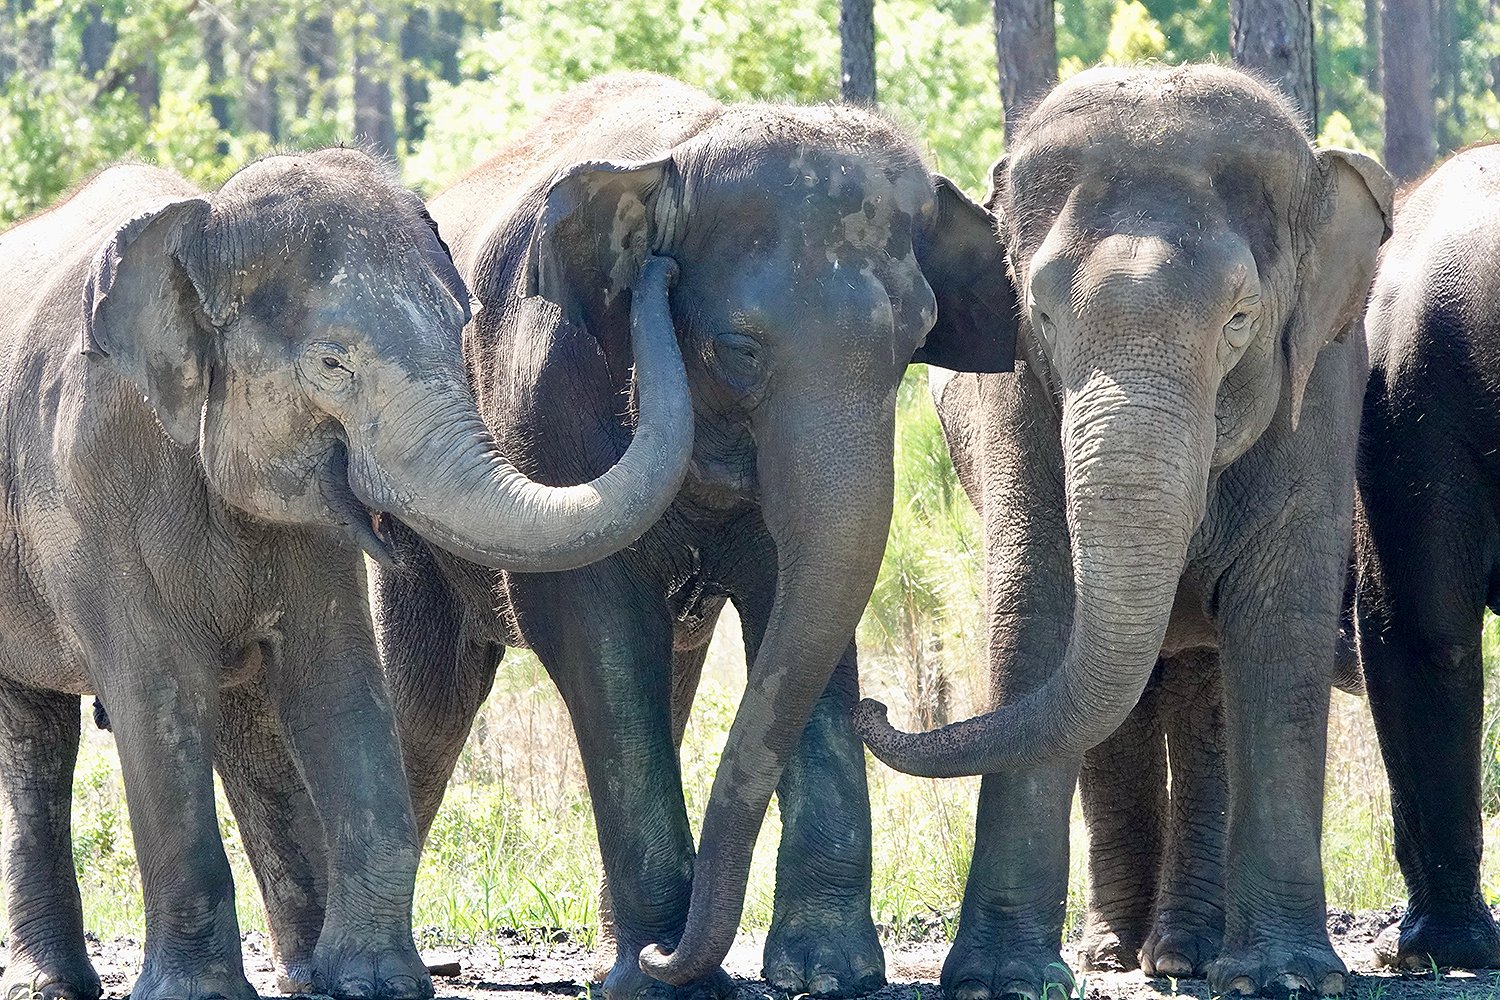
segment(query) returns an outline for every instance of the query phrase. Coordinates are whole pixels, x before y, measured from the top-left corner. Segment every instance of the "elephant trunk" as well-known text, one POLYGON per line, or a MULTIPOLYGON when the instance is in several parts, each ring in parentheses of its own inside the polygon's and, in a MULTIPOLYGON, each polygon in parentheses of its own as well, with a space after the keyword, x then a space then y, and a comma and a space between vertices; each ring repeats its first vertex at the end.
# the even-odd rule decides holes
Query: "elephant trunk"
POLYGON ((1177 386, 1163 376, 1106 374, 1097 369, 1064 392, 1062 427, 1068 524, 1071 536, 1075 592, 1070 638, 1061 668, 1032 695, 985 715, 925 733, 903 734, 889 725, 883 705, 865 700, 856 710, 856 728, 878 758, 899 771, 933 777, 984 774, 1020 764, 1077 756, 1107 738, 1127 718, 1150 677, 1162 645, 1191 539, 1202 519, 1213 444, 1212 394, 1177 386))
POLYGON ((618 463, 591 483, 551 488, 530 480, 501 455, 465 387, 413 387, 414 402, 396 421, 398 434, 375 429, 350 442, 349 480, 356 497, 369 508, 393 513, 426 538, 461 557, 491 567, 520 572, 556 571, 582 566, 612 554, 641 536, 660 516, 678 492, 692 454, 693 419, 686 376, 670 314, 667 294, 677 272, 674 261, 649 257, 633 290, 631 323, 639 420, 632 442, 618 463))
POLYGON ((894 396, 851 408, 845 396, 821 402, 794 391, 792 411, 776 413, 773 427, 756 429, 763 516, 777 547, 778 571, 773 607, 719 766, 705 814, 693 878, 690 908, 683 937, 670 954, 656 943, 641 951, 640 964, 645 973, 670 984, 682 985, 705 976, 720 964, 732 943, 739 923, 752 854, 770 799, 818 701, 856 629, 879 570, 891 516, 894 396))

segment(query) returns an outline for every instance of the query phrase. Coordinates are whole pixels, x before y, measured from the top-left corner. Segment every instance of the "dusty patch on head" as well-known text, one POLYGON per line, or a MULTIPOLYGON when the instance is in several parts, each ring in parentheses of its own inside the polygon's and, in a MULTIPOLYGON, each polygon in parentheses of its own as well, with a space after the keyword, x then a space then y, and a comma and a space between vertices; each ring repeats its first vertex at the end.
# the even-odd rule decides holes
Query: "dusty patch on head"
POLYGON ((607 239, 611 262, 608 287, 604 289, 605 306, 611 305, 616 297, 632 286, 635 280, 638 263, 644 252, 638 252, 633 245, 646 230, 646 205, 634 191, 626 191, 618 199, 607 239))

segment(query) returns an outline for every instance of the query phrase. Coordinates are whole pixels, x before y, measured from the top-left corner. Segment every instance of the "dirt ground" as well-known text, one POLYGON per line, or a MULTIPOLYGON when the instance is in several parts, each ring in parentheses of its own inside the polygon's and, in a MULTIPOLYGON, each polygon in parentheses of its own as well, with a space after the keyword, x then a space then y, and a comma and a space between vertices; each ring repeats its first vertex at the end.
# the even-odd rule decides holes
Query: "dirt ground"
MULTIPOLYGON (((516 940, 494 945, 428 949, 423 956, 442 973, 434 976, 438 997, 466 1000, 564 1000, 587 995, 583 984, 594 967, 594 957, 580 946, 566 942, 539 945, 516 940)), ((1345 995, 1356 1000, 1498 1000, 1500 972, 1399 975, 1377 969, 1374 954, 1375 937, 1398 918, 1399 910, 1357 913, 1331 912, 1329 922, 1334 944, 1353 972, 1345 995)), ((887 947, 888 968, 891 984, 871 1000, 939 1000, 937 979, 947 947, 945 943, 915 943, 887 947)), ((1200 980, 1149 980, 1137 973, 1090 974, 1082 984, 1088 1000, 1172 1000, 1176 997, 1209 1000, 1206 984, 1200 980)), ((129 938, 89 943, 93 960, 103 980, 107 1000, 124 997, 141 965, 141 943, 129 938)), ((788 1000, 759 979, 760 941, 742 937, 725 965, 740 984, 739 1000, 788 1000)), ((279 996, 264 934, 245 934, 246 966, 251 980, 265 997, 279 996)))

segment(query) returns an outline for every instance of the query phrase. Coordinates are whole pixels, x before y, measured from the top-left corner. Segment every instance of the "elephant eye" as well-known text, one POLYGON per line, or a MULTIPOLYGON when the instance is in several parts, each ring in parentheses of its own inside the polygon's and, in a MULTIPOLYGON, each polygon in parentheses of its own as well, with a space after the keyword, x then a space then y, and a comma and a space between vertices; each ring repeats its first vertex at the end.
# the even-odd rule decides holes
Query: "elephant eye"
POLYGON ((322 359, 322 363, 326 369, 337 369, 343 367, 338 359, 332 356, 325 355, 322 359))
POLYGON ((1253 331, 1253 321, 1257 308, 1255 300, 1248 300, 1240 304, 1225 324, 1223 329, 1224 337, 1234 349, 1238 350, 1247 344, 1253 331))
POLYGON ((758 380, 762 369, 761 346, 754 338, 744 334, 732 332, 718 334, 714 339, 714 356, 717 365, 724 377, 741 389, 758 380))

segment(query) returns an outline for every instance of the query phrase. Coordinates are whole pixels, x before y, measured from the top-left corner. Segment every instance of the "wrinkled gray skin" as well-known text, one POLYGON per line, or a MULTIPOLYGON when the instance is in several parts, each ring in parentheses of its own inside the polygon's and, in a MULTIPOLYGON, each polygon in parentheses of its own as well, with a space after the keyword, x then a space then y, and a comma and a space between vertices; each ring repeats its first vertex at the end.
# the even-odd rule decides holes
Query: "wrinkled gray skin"
POLYGON ((379 628, 419 824, 426 830, 506 644, 531 646, 564 694, 579 739, 612 899, 617 958, 603 985, 607 997, 729 996, 734 988, 719 965, 737 930, 751 850, 773 791, 780 796, 784 827, 765 975, 779 987, 822 995, 864 993, 883 981, 884 963, 869 911, 870 825, 862 749, 849 724, 858 681, 852 636, 879 566, 890 515, 895 388, 912 358, 990 371, 1007 368, 1013 343, 999 319, 1015 309, 987 279, 1003 262, 988 214, 925 169, 914 147, 887 123, 855 109, 719 105, 698 91, 656 76, 605 77, 566 96, 523 138, 430 203, 483 310, 466 331, 465 349, 485 420, 521 469, 545 482, 576 481, 612 464, 633 434, 626 313, 647 253, 674 259, 681 271, 661 330, 681 341, 692 395, 693 464, 664 516, 634 547, 581 570, 547 575, 497 574, 443 553, 395 525, 396 566, 379 574, 379 628), (712 790, 696 858, 681 789, 677 748, 714 621, 725 600, 734 600, 745 625, 751 677, 712 790))
MULTIPOLYGON (((563 568, 627 543, 657 516, 690 454, 690 436, 673 427, 635 455, 626 488, 612 501, 598 483, 555 493, 532 484, 502 460, 480 421, 463 372, 460 341, 469 295, 420 203, 361 152, 332 150, 260 160, 210 196, 158 168, 126 165, 105 171, 64 203, 0 235, 4 410, 5 570, 0 583, 0 765, 10 957, 0 989, 74 1000, 97 998, 101 985, 86 956, 69 827, 71 778, 79 739, 79 695, 95 693, 107 707, 120 754, 145 899, 145 967, 131 994, 139 1000, 255 997, 243 973, 231 878, 215 819, 212 768, 217 764, 247 837, 277 830, 327 846, 324 866, 299 875, 263 862, 257 870, 274 921, 282 928, 307 923, 277 943, 293 978, 340 997, 431 997, 433 988, 411 942, 410 907, 420 839, 400 773, 399 745, 374 643, 360 549, 388 558, 371 527, 372 511, 397 511, 438 544, 499 567, 563 568), (597 532, 599 509, 626 510, 606 536, 597 532)), ((664 384, 685 395, 675 341, 661 338, 639 357, 666 362, 664 384)), ((643 297, 665 310, 664 283, 643 297)))
POLYGON ((1391 788, 1396 853, 1410 897, 1394 939, 1380 942, 1376 953, 1405 969, 1500 967, 1500 938, 1479 878, 1485 844, 1481 789, 1485 683, 1482 638, 1486 608, 1499 607, 1500 535, 1496 501, 1500 491, 1500 143, 1463 150, 1400 197, 1395 235, 1384 249, 1366 317, 1372 369, 1366 393, 1360 455, 1356 528, 1357 584, 1354 604, 1359 655, 1391 788))
MULTIPOLYGON (((1361 303, 1390 214, 1390 179, 1376 163, 1352 153, 1313 150, 1278 97, 1248 77, 1224 67, 1090 70, 1058 88, 1031 114, 1008 159, 997 165, 992 203, 1011 262, 1009 274, 1022 302, 1022 362, 1013 376, 955 377, 939 393, 945 428, 985 522, 995 712, 926 734, 896 733, 876 703, 861 704, 856 723, 878 757, 904 771, 935 776, 983 773, 975 851, 956 942, 942 972, 947 997, 1036 996, 1056 974, 1066 886, 1068 805, 1083 755, 1091 815, 1110 811, 1109 785, 1165 728, 1188 819, 1170 826, 1168 846, 1126 836, 1096 858, 1096 899, 1096 917, 1141 946, 1147 967, 1206 972, 1216 993, 1288 988, 1339 993, 1346 969, 1327 943, 1319 850, 1326 713, 1347 561, 1355 440, 1366 353, 1352 319, 1361 303), (1221 834, 1191 821, 1213 790, 1194 780, 1194 741, 1221 724, 1208 709, 1221 673, 1228 780, 1227 828, 1221 834), (1195 873, 1213 882, 1213 840, 1223 835, 1224 927, 1220 946, 1212 912, 1199 910, 1195 873), (1172 861, 1157 894, 1150 886, 1163 850, 1172 861), (1130 914, 1103 904, 1100 894, 1139 901, 1130 914), (1140 700, 1160 662, 1162 689, 1140 700)), ((1162 761, 1131 780, 1158 780, 1162 761)))

